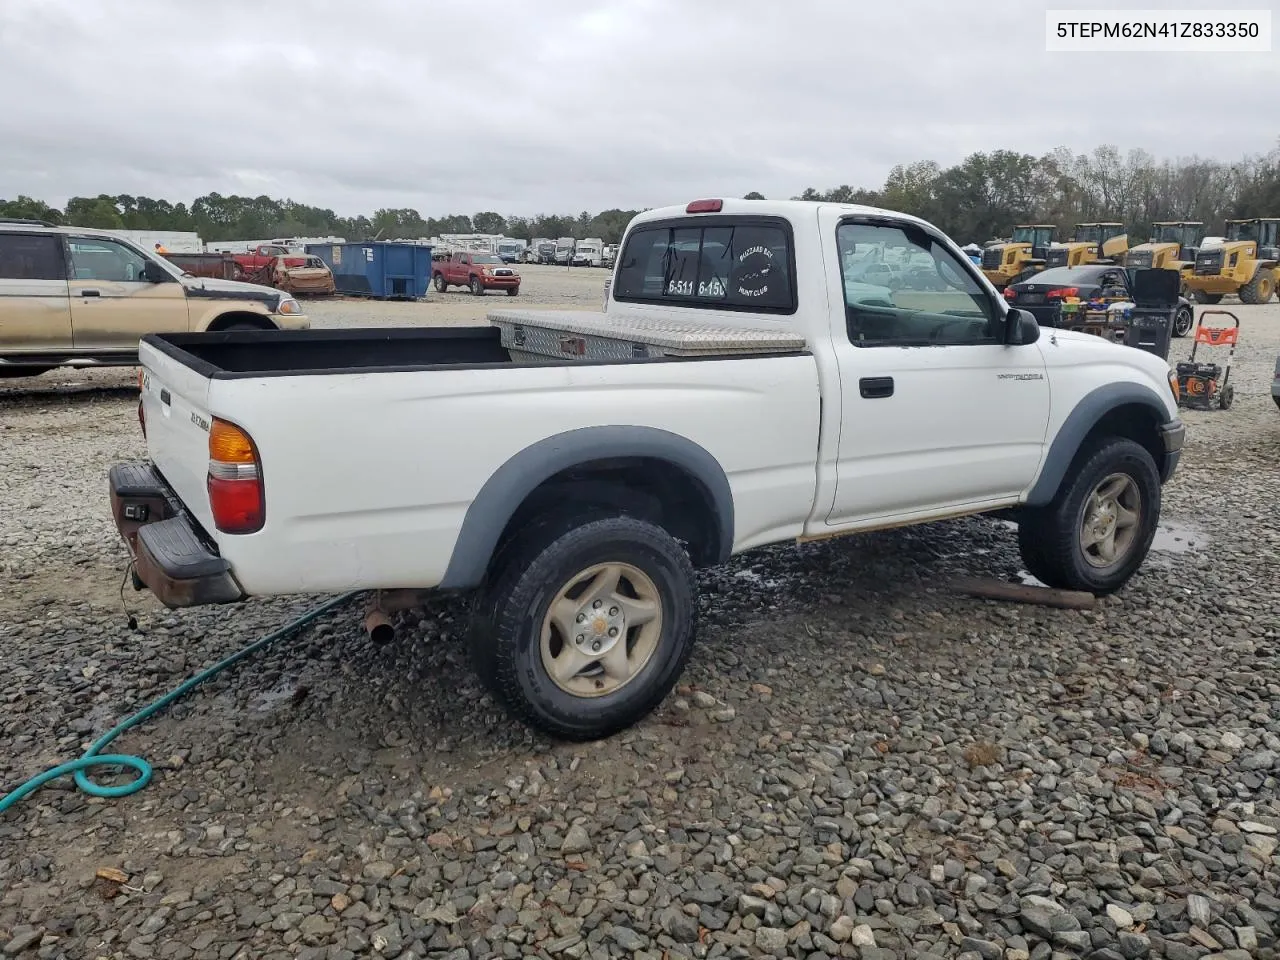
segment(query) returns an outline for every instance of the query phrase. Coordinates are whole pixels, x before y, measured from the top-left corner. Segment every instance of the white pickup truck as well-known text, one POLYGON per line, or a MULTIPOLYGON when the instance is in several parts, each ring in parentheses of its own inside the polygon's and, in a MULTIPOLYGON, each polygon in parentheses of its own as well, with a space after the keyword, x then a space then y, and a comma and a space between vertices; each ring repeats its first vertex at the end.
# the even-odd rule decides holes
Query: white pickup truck
POLYGON ((1120 588, 1145 558, 1157 526, 1163 485, 1174 472, 1185 436, 1167 363, 1156 356, 1082 333, 1039 328, 1030 314, 1010 308, 955 244, 927 222, 884 210, 848 205, 725 199, 647 211, 630 222, 601 312, 508 311, 491 314, 489 326, 158 335, 143 338, 140 409, 151 461, 116 465, 109 474, 114 515, 135 557, 137 579, 171 607, 234 601, 246 596, 399 589, 473 591, 472 661, 518 715, 556 736, 589 740, 622 729, 655 708, 676 682, 693 644, 696 569, 768 543, 816 539, 990 511, 1012 510, 1026 567, 1047 585, 1106 593, 1120 588), (860 259, 887 255, 932 263, 889 289, 846 276, 860 259))

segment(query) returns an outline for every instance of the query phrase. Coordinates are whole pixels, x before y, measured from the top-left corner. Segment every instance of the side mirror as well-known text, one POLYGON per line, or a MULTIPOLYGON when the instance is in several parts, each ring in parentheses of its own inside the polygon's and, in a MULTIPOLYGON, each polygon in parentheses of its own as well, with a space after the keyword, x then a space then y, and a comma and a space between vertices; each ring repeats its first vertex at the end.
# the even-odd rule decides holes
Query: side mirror
POLYGON ((152 283, 158 283, 165 282, 173 278, 158 264, 151 261, 147 261, 144 266, 142 272, 142 279, 147 282, 152 283))
POLYGON ((1040 335, 1040 328, 1034 315, 1025 310, 1013 308, 1006 315, 1006 336, 1005 341, 1007 345, 1029 345, 1037 341, 1040 335))

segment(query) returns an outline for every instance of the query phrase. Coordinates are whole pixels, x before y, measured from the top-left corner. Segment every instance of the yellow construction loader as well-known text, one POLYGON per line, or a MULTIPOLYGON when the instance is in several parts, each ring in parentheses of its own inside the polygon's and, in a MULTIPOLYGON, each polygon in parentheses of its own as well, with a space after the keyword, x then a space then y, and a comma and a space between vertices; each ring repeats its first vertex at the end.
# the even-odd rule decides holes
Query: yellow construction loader
POLYGON ((981 269, 986 278, 998 289, 1002 289, 1022 276, 1024 272, 1043 269, 1048 248, 1055 240, 1057 229, 1055 225, 1015 225, 1010 241, 990 244, 983 249, 981 256, 981 269))
POLYGON ((1280 218, 1253 218, 1226 221, 1225 239, 1219 244, 1202 246, 1196 253, 1192 270, 1184 275, 1187 288, 1199 303, 1216 304, 1227 294, 1237 294, 1243 304, 1264 304, 1273 297, 1280 274, 1280 218))
POLYGON ((1177 270, 1183 277, 1181 294, 1187 296, 1186 277, 1193 268, 1195 256, 1205 236, 1205 224, 1199 221, 1166 221, 1154 223, 1152 240, 1128 249, 1125 260, 1126 267, 1137 269, 1155 268, 1177 270))
POLYGON ((1120 263, 1128 249, 1128 240, 1124 225, 1118 222, 1076 223, 1073 240, 1062 243, 1052 244, 1046 253, 1046 268, 1067 266, 1072 267, 1099 262, 1120 263))

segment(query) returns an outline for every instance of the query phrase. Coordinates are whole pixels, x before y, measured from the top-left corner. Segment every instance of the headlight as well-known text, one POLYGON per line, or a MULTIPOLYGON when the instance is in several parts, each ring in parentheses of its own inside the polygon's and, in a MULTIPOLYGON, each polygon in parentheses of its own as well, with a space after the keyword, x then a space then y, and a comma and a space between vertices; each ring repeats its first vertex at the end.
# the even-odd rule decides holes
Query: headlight
POLYGON ((297 300, 291 297, 282 297, 277 308, 278 313, 284 315, 298 315, 303 312, 301 307, 297 300))

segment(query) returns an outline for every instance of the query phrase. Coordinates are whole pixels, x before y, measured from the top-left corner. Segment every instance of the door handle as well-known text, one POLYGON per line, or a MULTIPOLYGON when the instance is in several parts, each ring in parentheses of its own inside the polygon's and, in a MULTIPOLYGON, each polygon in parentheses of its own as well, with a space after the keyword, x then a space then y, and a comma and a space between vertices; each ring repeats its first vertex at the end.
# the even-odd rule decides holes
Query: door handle
POLYGON ((894 381, 892 377, 869 377, 859 379, 859 386, 861 397, 867 399, 885 398, 893 396, 894 391, 894 381))
POLYGON ((101 295, 99 290, 95 289, 85 289, 80 291, 79 296, 84 297, 100 297, 101 295))

